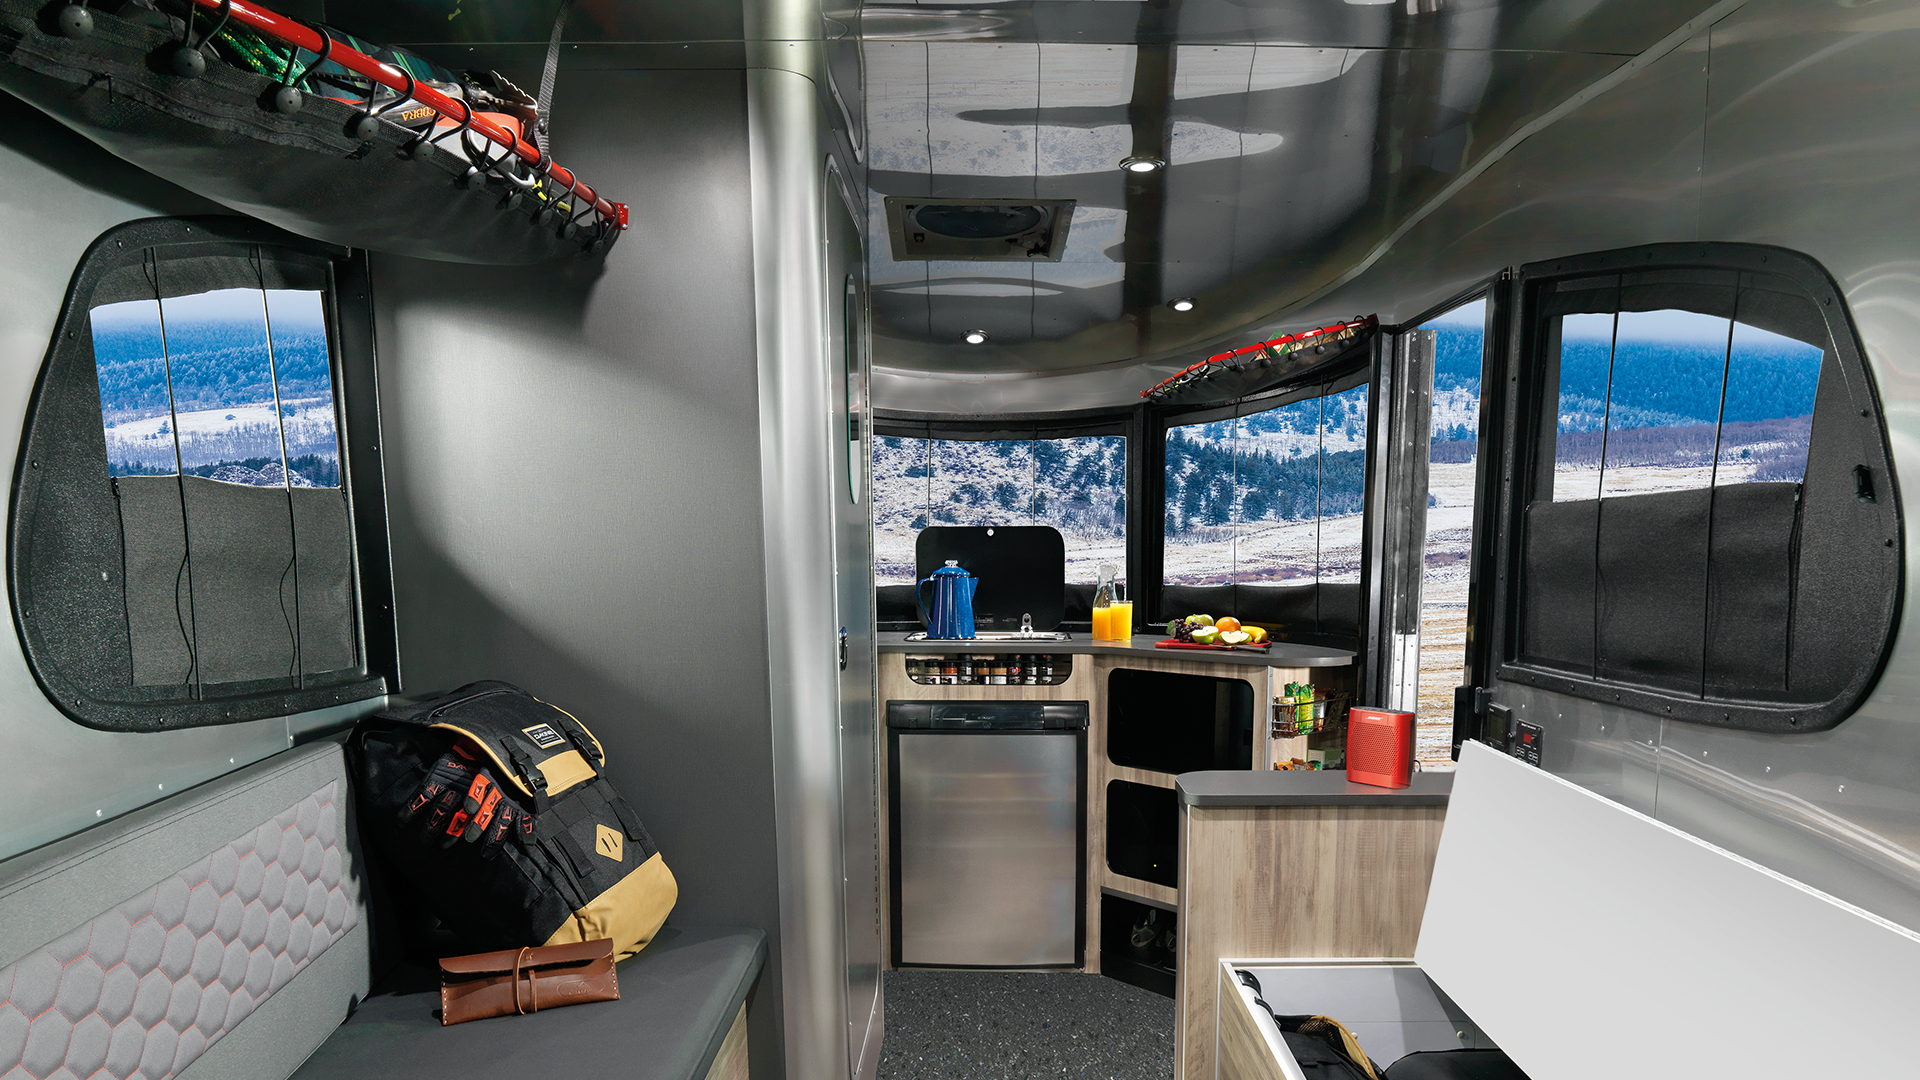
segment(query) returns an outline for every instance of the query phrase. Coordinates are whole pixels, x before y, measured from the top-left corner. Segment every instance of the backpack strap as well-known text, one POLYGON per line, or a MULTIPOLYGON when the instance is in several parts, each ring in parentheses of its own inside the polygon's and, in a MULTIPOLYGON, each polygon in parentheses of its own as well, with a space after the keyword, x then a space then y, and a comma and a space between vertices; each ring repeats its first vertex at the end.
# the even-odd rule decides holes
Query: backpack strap
POLYGON ((511 760, 523 788, 531 794, 534 803, 533 810, 536 818, 546 813, 549 802, 546 778, 529 756, 511 739, 499 741, 511 760))

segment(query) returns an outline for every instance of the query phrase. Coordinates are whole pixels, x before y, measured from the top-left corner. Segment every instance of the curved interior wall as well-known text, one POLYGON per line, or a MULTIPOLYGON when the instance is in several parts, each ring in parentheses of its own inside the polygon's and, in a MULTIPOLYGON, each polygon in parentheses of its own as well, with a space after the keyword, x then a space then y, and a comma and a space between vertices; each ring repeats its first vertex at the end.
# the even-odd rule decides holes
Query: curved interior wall
MULTIPOLYGON (((224 209, 120 161, 9 94, 0 94, 0 234, 11 257, 0 262, 0 449, 8 476, 12 476, 27 408, 74 270, 87 246, 113 225, 139 218, 229 213, 224 209)), ((0 857, 17 854, 284 750, 303 732, 346 724, 381 700, 240 724, 152 733, 115 733, 86 728, 63 715, 36 684, 12 627, 0 643, 0 744, 13 767, 0 791, 0 857)))
MULTIPOLYGON (((1845 295, 1883 404, 1897 476, 1920 477, 1920 318, 1920 85, 1910 61, 1920 47, 1920 2, 1875 5, 1875 14, 1839 3, 1754 0, 1680 43, 1672 52, 1521 144, 1410 231, 1365 274, 1300 313, 1305 320, 1351 309, 1379 310, 1383 321, 1407 319, 1508 265, 1568 254, 1665 241, 1738 241, 1789 247, 1819 260, 1845 295)), ((1495 698, 1546 730, 1543 767, 1693 834, 1907 927, 1920 929, 1920 678, 1920 642, 1899 627, 1881 680, 1854 714, 1827 733, 1771 736, 1703 727, 1512 685, 1497 685, 1495 698)), ((1907 574, 1902 623, 1913 619, 1915 575, 1907 574)))

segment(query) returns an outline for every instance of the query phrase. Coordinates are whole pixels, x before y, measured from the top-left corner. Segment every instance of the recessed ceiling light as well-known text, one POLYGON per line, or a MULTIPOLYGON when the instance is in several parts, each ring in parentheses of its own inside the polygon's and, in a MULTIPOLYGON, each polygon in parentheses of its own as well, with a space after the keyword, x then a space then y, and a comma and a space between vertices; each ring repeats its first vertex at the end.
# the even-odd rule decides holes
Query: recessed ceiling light
POLYGON ((1121 160, 1120 165, 1124 170, 1139 174, 1151 173, 1165 167, 1166 161, 1154 157, 1146 156, 1132 156, 1121 160))
POLYGON ((963 340, 968 344, 973 345, 983 344, 989 339, 989 335, 983 330, 975 329, 967 331, 963 336, 963 340))
POLYGON ((1169 302, 1169 307, 1176 312, 1187 312, 1192 310, 1196 307, 1196 303, 1194 299, 1190 297, 1177 298, 1169 302))

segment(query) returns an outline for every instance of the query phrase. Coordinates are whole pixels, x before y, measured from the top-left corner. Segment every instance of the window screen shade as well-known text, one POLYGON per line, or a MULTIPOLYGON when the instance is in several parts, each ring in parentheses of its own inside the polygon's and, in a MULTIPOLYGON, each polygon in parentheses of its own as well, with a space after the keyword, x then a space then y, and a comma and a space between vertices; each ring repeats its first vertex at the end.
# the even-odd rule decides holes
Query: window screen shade
POLYGON ((207 242, 207 234, 244 238, 272 231, 238 219, 196 219, 191 225, 157 219, 123 226, 100 238, 80 265, 35 394, 19 469, 9 552, 15 614, 31 666, 47 694, 78 722, 114 730, 153 730, 285 715, 383 692, 384 680, 368 676, 359 639, 354 539, 334 417, 331 342, 320 299, 332 276, 327 254, 270 240, 207 242), (243 290, 260 330, 251 338, 210 322, 197 343, 184 316, 161 333, 159 311, 185 312, 223 290, 243 290), (143 311, 119 312, 121 336, 96 347, 89 313, 108 304, 141 306, 153 308, 153 332, 145 333, 143 311), (285 323, 276 343, 265 330, 274 296, 297 298, 303 314, 281 304, 273 318, 285 323), (291 473, 281 470, 298 444, 310 451, 291 473), (297 385, 308 388, 298 401, 279 396, 297 385), (185 457, 190 475, 174 474, 185 457))
POLYGON ((1531 438, 1514 453, 1533 462, 1530 482, 1516 476, 1515 592, 1503 678, 1633 707, 1678 719, 1761 730, 1811 731, 1839 722, 1875 679, 1890 632, 1901 570, 1899 510, 1874 388, 1836 290, 1816 264, 1794 253, 1736 245, 1675 245, 1562 260, 1523 269, 1521 380, 1532 383, 1531 438), (1653 324, 1676 328, 1674 343, 1654 352, 1622 346, 1653 324), (1606 361, 1595 391, 1592 359, 1571 346, 1576 337, 1595 341, 1606 361), (1667 268, 1597 274, 1583 268, 1651 261, 1667 268), (1582 396, 1599 398, 1600 423, 1583 418, 1582 396), (1604 342, 1587 322, 1606 322, 1604 342))

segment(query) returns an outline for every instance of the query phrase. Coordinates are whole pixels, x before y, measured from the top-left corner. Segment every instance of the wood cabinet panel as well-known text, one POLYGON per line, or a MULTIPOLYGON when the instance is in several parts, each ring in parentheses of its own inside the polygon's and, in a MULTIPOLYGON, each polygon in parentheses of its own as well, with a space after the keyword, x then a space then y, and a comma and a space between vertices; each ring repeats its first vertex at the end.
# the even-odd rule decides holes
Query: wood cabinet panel
POLYGON ((1240 999, 1228 968, 1216 962, 1217 977, 1219 1080, 1285 1080, 1285 1074, 1274 1059, 1255 1018, 1240 999))
POLYGON ((1435 806, 1265 807, 1183 807, 1181 827, 1179 948, 1177 969, 1176 1075, 1179 1080, 1207 1080, 1213 1076, 1218 960, 1239 957, 1411 957, 1416 942, 1446 810, 1435 806))

